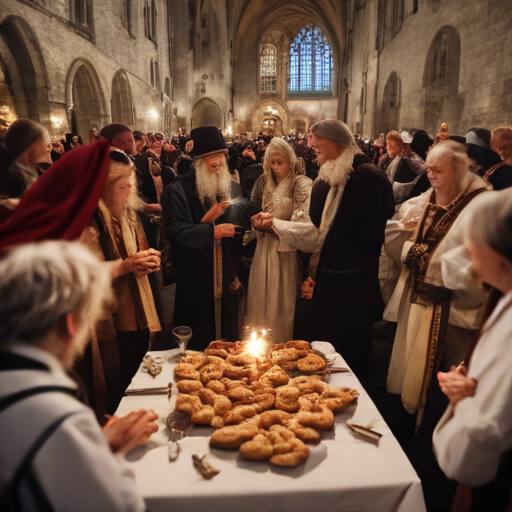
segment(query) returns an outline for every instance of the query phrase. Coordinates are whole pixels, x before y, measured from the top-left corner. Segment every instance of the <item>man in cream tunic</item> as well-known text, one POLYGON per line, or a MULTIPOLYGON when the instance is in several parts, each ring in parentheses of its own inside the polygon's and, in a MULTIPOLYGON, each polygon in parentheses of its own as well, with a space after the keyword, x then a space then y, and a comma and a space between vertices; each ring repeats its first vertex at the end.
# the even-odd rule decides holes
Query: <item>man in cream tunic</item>
POLYGON ((475 197, 487 189, 483 180, 467 171, 465 189, 446 207, 436 205, 434 192, 430 190, 414 200, 415 208, 408 208, 407 201, 402 207, 405 213, 401 221, 406 230, 415 219, 410 215, 416 215, 419 208, 423 207, 412 239, 404 244, 402 252, 403 268, 397 285, 384 313, 385 320, 398 322, 398 326, 388 373, 387 388, 390 393, 401 394, 404 407, 411 414, 418 412, 417 426, 422 422, 424 409, 437 371, 453 364, 458 365, 464 358, 478 328, 481 310, 487 294, 482 285, 464 270, 469 266, 469 257, 463 250, 460 230, 464 220, 463 208, 475 197))

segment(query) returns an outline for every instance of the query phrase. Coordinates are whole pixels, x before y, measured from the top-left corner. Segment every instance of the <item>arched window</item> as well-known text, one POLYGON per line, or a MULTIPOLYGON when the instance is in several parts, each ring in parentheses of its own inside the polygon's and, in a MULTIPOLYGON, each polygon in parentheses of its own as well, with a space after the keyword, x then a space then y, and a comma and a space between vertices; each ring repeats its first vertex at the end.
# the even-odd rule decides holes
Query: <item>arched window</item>
POLYGON ((118 72, 113 79, 112 90, 112 121, 122 123, 129 126, 132 126, 134 122, 133 117, 133 105, 130 85, 127 77, 124 72, 118 72))
POLYGON ((265 93, 268 92, 276 92, 277 88, 276 80, 277 60, 277 51, 275 46, 271 44, 264 44, 261 48, 260 56, 261 67, 260 72, 261 82, 260 91, 265 93))
POLYGON ((446 32, 442 32, 436 39, 434 45, 432 65, 432 84, 440 84, 444 83, 446 75, 447 50, 448 48, 448 36, 446 32))
POLYGON ((290 92, 305 93, 315 93, 331 91, 332 71, 333 63, 331 46, 322 30, 318 26, 312 25, 302 29, 290 45, 290 92))

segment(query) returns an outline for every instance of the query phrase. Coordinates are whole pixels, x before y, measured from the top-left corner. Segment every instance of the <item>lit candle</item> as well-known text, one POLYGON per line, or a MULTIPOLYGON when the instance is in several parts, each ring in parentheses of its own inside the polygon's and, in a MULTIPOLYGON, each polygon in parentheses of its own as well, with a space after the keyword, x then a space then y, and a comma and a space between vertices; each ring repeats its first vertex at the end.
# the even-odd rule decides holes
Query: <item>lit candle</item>
POLYGON ((262 339, 258 338, 256 332, 251 333, 251 340, 247 343, 246 347, 248 352, 253 356, 259 358, 265 354, 266 344, 262 339))

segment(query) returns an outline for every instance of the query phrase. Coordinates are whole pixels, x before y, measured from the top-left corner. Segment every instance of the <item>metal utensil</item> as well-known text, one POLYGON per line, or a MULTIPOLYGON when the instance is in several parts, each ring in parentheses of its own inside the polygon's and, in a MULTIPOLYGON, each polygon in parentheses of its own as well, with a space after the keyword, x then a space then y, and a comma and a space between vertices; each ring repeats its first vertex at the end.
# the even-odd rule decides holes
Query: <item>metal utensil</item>
POLYGON ((169 440, 169 452, 168 450, 169 461, 173 461, 177 459, 179 454, 180 449, 178 443, 178 441, 184 438, 188 435, 188 431, 191 426, 191 422, 190 415, 185 412, 175 410, 168 415, 165 421, 167 427, 170 433, 169 440))
POLYGON ((347 373, 351 371, 349 368, 343 367, 330 367, 332 368, 327 368, 323 370, 318 371, 317 374, 319 375, 323 375, 337 373, 347 373))
POLYGON ((348 422, 346 423, 349 428, 355 432, 373 439, 378 440, 382 437, 382 434, 366 426, 354 424, 350 422, 346 421, 348 422))
POLYGON ((172 393, 172 381, 167 386, 163 387, 137 388, 127 389, 124 394, 125 396, 140 395, 148 395, 163 394, 167 394, 169 400, 172 393))

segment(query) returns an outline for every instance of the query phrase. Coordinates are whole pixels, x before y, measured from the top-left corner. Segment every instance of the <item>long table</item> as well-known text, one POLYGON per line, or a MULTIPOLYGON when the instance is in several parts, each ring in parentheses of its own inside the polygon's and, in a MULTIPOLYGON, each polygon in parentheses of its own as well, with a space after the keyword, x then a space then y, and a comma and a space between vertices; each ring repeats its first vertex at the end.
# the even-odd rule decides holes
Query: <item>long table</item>
MULTIPOLYGON (((225 451, 209 447, 209 438, 213 429, 206 427, 194 427, 188 437, 180 441, 181 451, 177 462, 168 462, 167 430, 163 422, 168 414, 173 410, 177 392, 175 388, 170 403, 165 395, 125 396, 115 414, 122 415, 138 407, 154 410, 160 416, 161 428, 146 445, 134 449, 127 457, 128 464, 135 474, 138 488, 151 512, 273 512, 317 512, 425 512, 425 507, 420 480, 389 428, 355 375, 350 372, 330 375, 329 385, 352 387, 360 392, 358 403, 336 414, 334 430, 322 433, 322 441, 318 446, 310 447, 310 456, 305 462, 294 468, 276 467, 267 462, 247 461, 237 451, 225 451), (192 454, 206 454, 209 461, 221 473, 210 480, 202 479, 192 463, 192 454), (346 425, 347 419, 359 424, 370 424, 383 435, 379 442, 355 433, 346 425)), ((151 353, 155 356, 161 355, 166 362, 160 375, 154 378, 139 371, 133 380, 130 388, 164 386, 173 379, 174 364, 167 362, 178 354, 178 349, 151 353)), ((348 366, 339 354, 335 366, 348 366)), ((329 352, 330 344, 323 344, 322 348, 329 352)))

